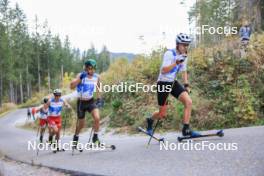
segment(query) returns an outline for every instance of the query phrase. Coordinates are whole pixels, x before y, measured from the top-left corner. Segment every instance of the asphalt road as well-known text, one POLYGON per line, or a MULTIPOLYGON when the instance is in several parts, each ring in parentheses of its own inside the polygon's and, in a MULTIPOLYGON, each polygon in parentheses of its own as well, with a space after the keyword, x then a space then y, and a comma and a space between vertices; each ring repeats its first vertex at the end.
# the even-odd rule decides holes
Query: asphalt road
MULTIPOLYGON (((200 139, 193 142, 196 146, 210 143, 210 147, 219 146, 226 146, 227 151, 221 150, 210 150, 208 146, 203 150, 183 150, 183 147, 178 150, 172 150, 176 148, 170 148, 170 150, 160 150, 160 145, 154 140, 147 149, 146 145, 148 137, 141 135, 135 135, 131 136, 123 135, 107 135, 101 136, 101 140, 109 144, 115 144, 117 148, 115 151, 108 150, 100 151, 85 151, 82 153, 76 152, 73 157, 70 151, 61 152, 54 154, 50 151, 40 151, 39 156, 36 156, 36 151, 28 151, 28 141, 32 142, 36 141, 36 133, 31 131, 16 128, 16 124, 25 121, 26 117, 26 109, 21 109, 10 113, 0 119, 0 150, 9 157, 22 161, 63 169, 74 171, 89 175, 134 176, 189 176, 191 175, 200 176, 215 175, 213 176, 234 175, 246 176, 250 175, 259 176, 264 176, 264 126, 232 129, 225 130, 225 135, 223 138, 215 137, 200 139)), ((162 135, 171 147, 179 145, 176 140, 179 133, 167 133, 162 135)), ((88 140, 90 134, 84 133, 79 137, 83 143, 88 140)), ((67 142, 71 140, 72 136, 64 136, 62 141, 67 142)), ((185 145, 188 143, 180 143, 185 145)))

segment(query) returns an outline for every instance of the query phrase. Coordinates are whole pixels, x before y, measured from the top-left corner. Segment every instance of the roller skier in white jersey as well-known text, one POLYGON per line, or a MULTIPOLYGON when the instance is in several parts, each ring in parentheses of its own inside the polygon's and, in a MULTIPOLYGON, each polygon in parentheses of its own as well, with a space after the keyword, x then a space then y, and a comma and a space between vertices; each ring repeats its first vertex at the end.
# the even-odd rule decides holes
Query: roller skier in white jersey
POLYGON ((188 47, 191 42, 190 37, 186 34, 180 33, 176 38, 176 48, 166 51, 163 57, 163 61, 160 70, 159 76, 157 82, 157 96, 159 108, 159 111, 153 113, 151 117, 147 118, 147 130, 148 134, 153 135, 153 121, 156 119, 164 119, 166 116, 167 107, 169 94, 170 94, 177 99, 184 105, 183 117, 182 124, 183 122, 182 135, 187 136, 195 137, 201 135, 197 132, 190 129, 190 121, 192 106, 192 101, 189 95, 190 90, 190 86, 188 81, 187 68, 187 51, 188 47), (183 84, 176 80, 176 75, 181 71, 183 80, 183 84), (169 85, 171 92, 166 90, 169 85))

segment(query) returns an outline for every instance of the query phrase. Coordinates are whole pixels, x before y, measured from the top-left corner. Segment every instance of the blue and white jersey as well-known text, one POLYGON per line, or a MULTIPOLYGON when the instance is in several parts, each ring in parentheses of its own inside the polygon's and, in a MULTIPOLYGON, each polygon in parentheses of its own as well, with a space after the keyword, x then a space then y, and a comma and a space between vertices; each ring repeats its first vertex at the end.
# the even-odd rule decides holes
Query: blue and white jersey
POLYGON ((51 98, 50 100, 49 111, 49 116, 60 116, 61 114, 62 108, 64 104, 63 98, 62 100, 61 97, 56 103, 55 98, 51 98))
POLYGON ((40 116, 39 118, 42 119, 47 119, 49 111, 49 108, 45 109, 46 108, 42 107, 39 112, 40 116))
POLYGON ((249 40, 250 39, 251 31, 250 27, 248 26, 242 26, 240 29, 239 33, 241 40, 246 39, 244 40, 249 40))
POLYGON ((187 69, 187 62, 188 58, 181 55, 177 54, 175 49, 171 50, 166 51, 163 57, 163 61, 161 67, 160 66, 160 71, 159 76, 157 81, 168 82, 173 82, 175 79, 178 72, 186 71, 187 69), (176 65, 170 72, 166 73, 162 73, 162 68, 170 65, 176 62, 176 60, 183 60, 185 61, 180 64, 176 65))
POLYGON ((81 80, 81 82, 77 87, 78 97, 82 99, 88 100, 92 98, 93 98, 93 94, 96 90, 96 88, 98 81, 99 77, 98 75, 94 73, 92 77, 90 78, 87 76, 81 80))

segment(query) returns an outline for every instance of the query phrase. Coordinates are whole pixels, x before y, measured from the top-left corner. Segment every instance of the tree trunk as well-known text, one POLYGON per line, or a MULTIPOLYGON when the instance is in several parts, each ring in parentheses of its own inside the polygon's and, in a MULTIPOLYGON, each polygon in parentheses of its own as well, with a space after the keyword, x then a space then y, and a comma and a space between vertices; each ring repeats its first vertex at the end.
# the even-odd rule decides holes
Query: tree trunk
POLYGON ((31 98, 30 93, 30 84, 28 80, 26 87, 27 91, 27 99, 26 100, 30 99, 31 98))
POLYGON ((51 89, 50 76, 50 69, 48 67, 48 92, 49 94, 51 89))
POLYGON ((40 93, 41 89, 41 81, 40 68, 40 59, 38 56, 38 90, 40 93))
POLYGON ((24 102, 23 91, 22 77, 22 75, 20 72, 20 99, 21 101, 19 102, 23 103, 24 102))
POLYGON ((9 101, 12 103, 14 103, 14 88, 12 80, 9 80, 9 101))
POLYGON ((253 8, 255 8, 254 11, 255 9, 254 13, 255 12, 254 16, 255 16, 256 31, 260 31, 261 29, 261 11, 260 0, 256 2, 256 6, 253 8))
POLYGON ((18 103, 18 87, 16 83, 14 93, 14 101, 17 105, 18 103))
POLYGON ((1 72, 0 74, 0 107, 2 107, 2 99, 3 95, 2 97, 3 94, 2 90, 3 92, 3 77, 1 72))
POLYGON ((29 91, 28 89, 29 93, 29 100, 32 96, 32 90, 31 81, 29 81, 28 83, 28 87, 29 91))
POLYGON ((26 67, 27 75, 27 99, 30 99, 31 95, 30 97, 30 86, 29 73, 29 68, 28 63, 26 67))
POLYGON ((61 65, 61 87, 63 87, 63 79, 64 75, 63 70, 63 65, 61 65))

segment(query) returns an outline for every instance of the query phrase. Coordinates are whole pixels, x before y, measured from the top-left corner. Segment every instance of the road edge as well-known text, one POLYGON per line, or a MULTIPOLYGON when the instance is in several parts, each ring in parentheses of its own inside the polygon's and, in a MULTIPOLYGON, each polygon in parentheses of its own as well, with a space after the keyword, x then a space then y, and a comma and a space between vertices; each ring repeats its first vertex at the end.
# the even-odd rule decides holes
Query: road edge
POLYGON ((3 155, 2 159, 6 159, 11 161, 15 161, 16 162, 21 163, 32 166, 48 168, 48 169, 59 172, 66 174, 68 174, 72 176, 106 176, 104 175, 100 175, 96 174, 88 173, 77 171, 65 169, 54 167, 49 166, 40 164, 36 164, 32 161, 31 163, 26 161, 16 159, 7 155, 2 153, 3 155))

